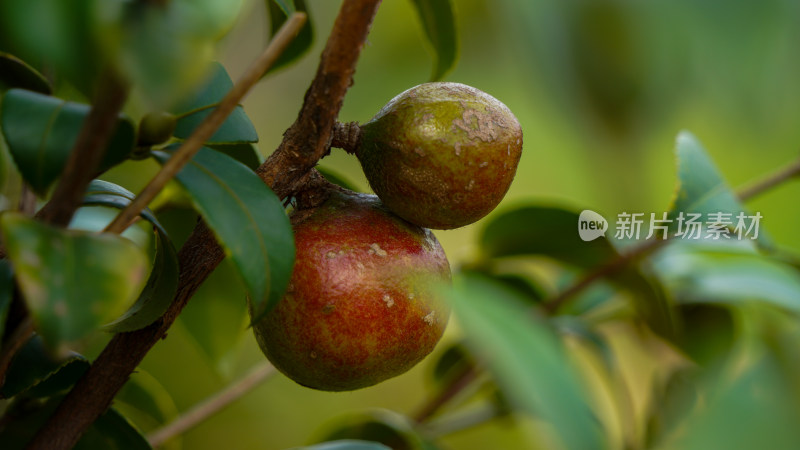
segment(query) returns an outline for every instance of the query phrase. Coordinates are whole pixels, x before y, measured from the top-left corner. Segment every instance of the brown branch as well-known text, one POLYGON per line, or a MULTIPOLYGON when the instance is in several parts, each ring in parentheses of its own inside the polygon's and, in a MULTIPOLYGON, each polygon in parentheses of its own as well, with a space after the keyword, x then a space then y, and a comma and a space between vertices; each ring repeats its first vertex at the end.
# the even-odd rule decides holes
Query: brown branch
POLYGON ((775 172, 769 174, 758 180, 747 184, 745 187, 738 190, 738 195, 741 200, 748 200, 767 191, 780 184, 793 178, 800 177, 800 158, 787 166, 781 168, 775 172))
MULTIPOLYGON (((156 322, 140 330, 115 335, 86 373, 65 398, 55 412, 29 445, 29 449, 65 450, 71 448, 95 419, 107 409, 116 394, 153 345, 163 337, 182 309, 198 288, 223 258, 224 254, 207 227, 201 222, 179 252, 180 270, 178 293, 168 311, 156 322)), ((351 84, 356 64, 380 0, 344 0, 322 56, 317 73, 305 97, 304 104, 296 121, 285 134, 282 144, 258 170, 262 178, 281 198, 289 195, 297 184, 327 151, 332 129, 347 90, 351 84)))
POLYGON ((128 86, 122 79, 111 71, 107 71, 102 77, 91 108, 81 128, 62 175, 49 201, 37 214, 38 219, 54 225, 64 227, 68 225, 74 213, 81 204, 86 188, 96 174, 105 153, 105 149, 115 131, 119 114, 127 98, 128 86))
POLYGON ((148 440, 151 446, 155 448, 160 446, 170 439, 191 429, 211 417, 261 384, 276 372, 273 366, 265 361, 256 366, 246 375, 227 386, 223 389, 200 402, 168 424, 148 434, 148 440))

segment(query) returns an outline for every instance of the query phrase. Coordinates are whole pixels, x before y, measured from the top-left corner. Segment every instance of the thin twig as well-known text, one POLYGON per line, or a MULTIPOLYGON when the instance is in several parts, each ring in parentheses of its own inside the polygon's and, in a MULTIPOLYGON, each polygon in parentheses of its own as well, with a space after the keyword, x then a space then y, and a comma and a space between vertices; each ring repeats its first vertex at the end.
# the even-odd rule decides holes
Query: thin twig
POLYGON ((202 401, 165 426, 149 434, 147 439, 152 447, 159 447, 173 437, 184 433, 209 418, 259 385, 275 373, 274 367, 265 362, 255 367, 245 376, 229 385, 225 388, 202 401))
POLYGON ((748 183, 737 191, 740 199, 744 201, 749 200, 773 188, 794 177, 800 177, 800 158, 794 162, 758 180, 748 183))
MULTIPOLYGON (((200 285, 223 259, 224 254, 208 227, 201 221, 179 252, 180 270, 178 291, 172 304, 160 319, 143 329, 115 335, 79 381, 67 395, 51 417, 29 445, 28 450, 66 450, 74 446, 85 431, 108 407, 116 394, 153 345, 162 338, 200 285)), ((345 95, 352 82, 352 75, 381 0, 344 0, 320 61, 317 73, 306 95, 303 106, 295 123, 285 135, 282 144, 259 169, 258 173, 280 198, 287 197, 326 151, 332 129, 345 95)))
POLYGON ((446 404, 450 401, 465 388, 478 378, 479 372, 476 366, 470 365, 465 368, 460 374, 452 379, 445 388, 439 391, 436 396, 430 398, 420 409, 414 416, 414 420, 418 423, 422 423, 427 421, 433 416, 446 404))
POLYGON ((159 171, 127 207, 121 211, 105 229, 104 232, 120 233, 130 226, 143 210, 161 191, 166 185, 192 158, 209 138, 216 132, 230 114, 294 39, 307 20, 307 15, 303 12, 296 12, 283 24, 266 49, 250 66, 220 102, 175 152, 159 171))

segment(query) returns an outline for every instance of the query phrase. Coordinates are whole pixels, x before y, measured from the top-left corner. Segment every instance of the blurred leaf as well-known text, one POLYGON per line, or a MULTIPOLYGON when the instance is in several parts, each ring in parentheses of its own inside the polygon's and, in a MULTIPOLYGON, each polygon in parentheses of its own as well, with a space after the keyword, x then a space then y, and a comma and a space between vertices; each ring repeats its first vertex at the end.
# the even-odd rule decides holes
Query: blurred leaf
POLYGON ((262 162, 262 158, 259 153, 257 147, 252 143, 241 143, 243 144, 223 145, 208 145, 208 147, 223 153, 240 162, 249 168, 254 171, 259 167, 262 162))
MULTIPOLYGON (((691 133, 684 131, 678 135, 676 143, 676 155, 678 167, 678 183, 670 210, 673 228, 678 225, 675 219, 678 213, 697 213, 702 214, 702 222, 706 222, 709 214, 723 213, 729 214, 733 224, 730 228, 736 225, 736 216, 741 213, 750 216, 746 208, 742 205, 737 196, 725 181, 700 143, 691 133)), ((764 230, 759 229, 758 243, 770 247, 771 243, 764 230)))
POLYGON ((440 355, 433 368, 433 376, 436 381, 444 385, 465 372, 475 365, 472 356, 467 349, 464 344, 459 342, 451 345, 440 355))
MULTIPOLYGON (((162 316, 169 307, 177 291, 178 285, 179 262, 177 252, 166 231, 149 209, 145 209, 139 215, 152 224, 155 233, 156 245, 155 256, 147 283, 134 304, 121 316, 111 323, 106 325, 105 329, 112 332, 126 332, 143 328, 162 316)), ((123 209, 133 200, 134 194, 115 184, 100 180, 95 180, 90 183, 83 201, 83 205, 100 205, 123 209)))
POLYGON ((123 412, 127 414, 127 409, 131 408, 149 417, 159 426, 163 425, 177 417, 179 412, 168 391, 154 377, 138 368, 114 398, 114 405, 123 412))
POLYGON ((179 320, 186 328, 201 350, 218 369, 224 369, 225 359, 231 352, 247 330, 247 315, 246 294, 232 261, 225 259, 203 283, 179 316, 179 320))
MULTIPOLYGON (((259 177, 245 166, 211 149, 202 148, 175 178, 191 196, 196 208, 201 214, 231 258, 247 288, 249 296, 255 307, 254 321, 275 304, 283 295, 288 284, 294 262, 294 242, 291 227, 281 202, 259 177)), ((154 156, 163 164, 170 156, 170 151, 155 151, 154 156)))
POLYGON ((295 0, 267 0, 271 7, 276 7, 282 12, 284 16, 288 17, 290 15, 295 12, 295 0))
MULTIPOLYGON (((233 84, 224 67, 219 62, 212 62, 209 70, 207 81, 185 100, 171 111, 178 117, 174 133, 175 138, 187 139, 194 130, 211 112, 229 91, 233 88, 233 84)), ((232 112, 214 134, 206 143, 211 144, 234 144, 258 142, 258 136, 254 127, 240 104, 232 112)))
POLYGON ((47 80, 36 70, 20 59, 10 54, 0 51, 0 94, 11 88, 20 88, 48 95, 52 93, 52 89, 47 80))
POLYGON ((340 440, 323 443, 311 446, 294 448, 294 450, 394 450, 380 443, 358 440, 346 439, 348 440, 340 440))
POLYGON ((90 364, 83 356, 73 353, 65 358, 56 358, 46 349, 40 336, 34 335, 16 353, 9 366, 5 381, 0 392, 1 398, 9 398, 23 393, 30 398, 48 397, 67 389, 71 387, 83 374, 88 368, 90 364))
POLYGON ((95 9, 96 2, 89 0, 76 0, 68 2, 57 0, 3 0, 0 5, 0 46, 24 60, 47 67, 59 77, 65 77, 85 94, 92 94, 94 81, 105 60, 98 50, 99 45, 95 9))
POLYGON ((13 299, 14 289, 13 272, 11 266, 7 260, 3 259, 0 262, 0 348, 2 348, 3 338, 5 331, 5 326, 8 314, 9 308, 13 299))
POLYGON ((458 40, 453 6, 451 0, 411 0, 420 18, 427 39, 436 54, 436 63, 431 77, 431 81, 441 80, 454 66, 458 57, 458 40))
POLYGON ((654 256, 654 267, 665 285, 681 303, 712 303, 731 304, 755 300, 762 301, 800 313, 800 274, 792 267, 763 256, 746 247, 729 245, 725 242, 711 243, 674 242, 654 256))
POLYGON ((614 355, 612 350, 605 338, 579 317, 563 315, 552 317, 551 322, 559 333, 563 335, 571 335, 592 346, 602 358, 604 363, 610 368, 614 366, 614 355))
POLYGON ((581 240, 577 231, 579 215, 574 212, 555 207, 531 205, 514 209, 498 215, 485 226, 479 240, 485 256, 493 258, 498 257, 536 254, 546 256, 583 268, 590 268, 608 262, 618 255, 605 237, 586 242, 581 240))
POLYGON ((280 0, 266 0, 268 10, 270 19, 270 38, 273 38, 280 28, 286 21, 291 14, 296 11, 304 12, 308 15, 308 19, 298 33, 294 40, 290 43, 268 71, 265 73, 271 73, 280 68, 284 67, 305 55, 313 44, 314 38, 313 26, 311 20, 311 16, 305 4, 305 0, 296 0, 293 2, 287 2, 280 0))
POLYGON ((646 442, 646 448, 654 448, 658 438, 672 432, 690 413, 697 404, 699 397, 697 374, 693 369, 682 369, 670 374, 664 386, 655 386, 650 406, 651 410, 647 415, 646 442))
MULTIPOLYGON (((143 450, 151 448, 142 435, 121 415, 113 408, 108 408, 91 426, 84 434, 72 450, 143 450)), ((3 444, 3 450, 22 450, 57 408, 63 398, 58 396, 49 398, 45 403, 16 402, 11 405, 4 418, 4 425, 0 430, 0 440, 3 444)))
POLYGON ((760 448, 769 449, 794 449, 800 441, 800 429, 796 426, 800 417, 795 404, 787 400, 787 393, 792 391, 786 380, 781 374, 776 362, 767 356, 761 356, 756 362, 742 372, 732 381, 722 382, 715 378, 707 380, 707 387, 711 392, 701 408, 686 417, 684 422, 672 438, 656 448, 679 448, 689 450, 698 449, 722 448, 731 450, 760 448))
POLYGON ((129 306, 141 287, 147 266, 143 253, 127 239, 115 235, 90 233, 73 230, 64 230, 48 226, 18 214, 6 213, 0 217, 0 222, 9 258, 13 264, 16 278, 38 331, 50 348, 56 348, 61 344, 83 338, 101 325, 115 318, 129 306))
POLYGON ((99 2, 100 16, 104 19, 103 40, 105 53, 112 56, 117 63, 119 72, 125 74, 144 96, 150 109, 159 110, 167 108, 190 91, 201 79, 215 51, 215 44, 235 22, 242 5, 242 0, 172 0, 167 2, 99 2))
POLYGON ((733 315, 729 309, 719 305, 699 303, 701 304, 681 304, 678 309, 682 322, 680 338, 677 343, 683 351, 685 351, 691 359, 704 367, 723 362, 733 348, 736 336, 736 330, 733 315))
POLYGON ((450 293, 456 315, 466 334, 467 341, 487 362, 499 384, 510 401, 530 413, 538 415, 551 422, 566 448, 577 449, 603 448, 604 444, 597 420, 587 404, 585 392, 568 360, 567 355, 561 343, 551 329, 532 317, 531 312, 522 306, 521 301, 514 292, 484 278, 472 275, 461 279, 450 293))
POLYGON ((379 443, 393 450, 422 450, 426 447, 424 441, 414 428, 410 419, 393 411, 381 409, 375 409, 361 413, 352 414, 339 420, 325 436, 321 441, 337 441, 354 439, 379 443))
POLYGON ((332 183, 349 190, 356 192, 360 192, 360 190, 352 183, 349 180, 325 167, 320 166, 316 166, 315 169, 323 175, 325 179, 332 183))
MULTIPOLYGON (((89 105, 75 103, 21 89, 11 89, 3 97, 0 121, 11 154, 24 178, 38 194, 44 195, 49 187, 60 175, 64 167, 90 109, 89 105)), ((110 140, 103 160, 99 169, 103 171, 127 159, 134 146, 135 134, 134 124, 128 119, 120 118, 117 123, 116 130, 110 140)))

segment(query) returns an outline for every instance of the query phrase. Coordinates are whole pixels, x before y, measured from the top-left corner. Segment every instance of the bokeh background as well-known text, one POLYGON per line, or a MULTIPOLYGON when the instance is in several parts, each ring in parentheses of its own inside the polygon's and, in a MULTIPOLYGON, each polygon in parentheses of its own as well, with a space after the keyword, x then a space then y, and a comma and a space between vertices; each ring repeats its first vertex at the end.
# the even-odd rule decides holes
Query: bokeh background
MULTIPOLYGON (((593 209, 612 221, 620 212, 667 212, 675 186, 674 140, 680 130, 689 130, 698 137, 732 186, 739 186, 800 157, 800 2, 793 0, 534 0, 455 0, 460 47, 460 61, 444 79, 474 86, 503 101, 518 117, 524 132, 524 150, 515 181, 496 214, 527 203, 557 205, 576 210, 593 209)), ((193 449, 281 449, 315 442, 341 417, 370 408, 383 408, 412 415, 434 391, 431 363, 447 345, 460 339, 459 323, 453 322, 434 355, 405 375, 370 388, 348 393, 326 393, 303 388, 278 373, 230 406, 166 447, 193 449)), ((153 389, 163 411, 182 412, 237 379, 264 359, 246 325, 244 291, 225 262, 211 277, 168 334, 145 359, 134 379, 153 389)), ((385 0, 378 14, 339 120, 365 122, 396 94, 429 79, 434 62, 415 12, 407 0, 385 0)), ((294 121, 339 7, 340 1, 307 0, 316 36, 314 46, 301 60, 266 77, 243 103, 260 136, 259 149, 264 158, 279 145, 284 130, 294 121)), ((269 38, 268 21, 263 0, 245 0, 235 25, 214 50, 234 80, 261 51, 269 38)), ((440 442, 452 449, 533 449, 542 426, 529 417, 513 415, 444 437, 440 442)), ((800 253, 800 183, 789 183, 747 204, 764 216, 761 224, 781 248, 800 253)), ((457 230, 435 232, 455 269, 477 258, 476 236, 490 218, 457 230)), ((355 158, 335 149, 320 164, 366 191, 370 190, 355 158)), ((156 164, 136 161, 113 170, 108 178, 138 192, 156 164)), ((630 347, 630 366, 646 374, 660 356, 639 354, 636 347, 620 340, 618 348, 630 347)), ((137 118, 145 111, 144 106, 132 104, 130 114, 137 118)), ((133 416, 146 431, 153 424, 133 416)))
MULTIPOLYGON (((533 202, 596 210, 611 220, 620 212, 660 212, 668 210, 675 183, 674 140, 679 130, 688 129, 700 139, 732 186, 738 186, 799 157, 800 141, 800 4, 791 0, 683 0, 638 2, 623 0, 461 0, 455 1, 461 58, 445 79, 473 85, 503 101, 517 116, 524 131, 524 149, 516 179, 498 211, 533 202)), ((301 387, 276 374, 250 394, 181 438, 186 449, 248 448, 277 449, 309 443, 342 415, 374 406, 412 414, 432 392, 430 363, 435 355, 405 375, 374 387, 350 393, 323 393, 301 387)), ((225 267, 211 278, 209 293, 188 306, 185 316, 143 362, 142 368, 159 381, 170 394, 178 410, 184 410, 229 383, 263 358, 250 334, 235 332, 243 313, 242 293, 225 283, 225 267)), ((410 2, 390 0, 382 3, 339 120, 365 122, 392 96, 429 79, 434 61, 410 2)), ((284 130, 294 121, 340 2, 312 0, 308 4, 317 37, 313 49, 298 62, 266 78, 246 99, 244 106, 260 134, 259 150, 265 156, 278 146, 284 130)), ((268 33, 262 1, 246 1, 236 27, 219 45, 218 56, 234 79, 265 45, 268 33)), ((783 248, 799 251, 800 183, 788 184, 748 204, 763 214, 763 225, 783 248)), ((530 420, 512 416, 446 437, 442 442, 455 449, 532 448, 530 420)), ((455 268, 475 257, 475 239, 482 222, 461 229, 436 232, 455 268)), ((336 149, 320 165, 341 174, 366 191, 368 187, 356 159, 336 149)), ((458 323, 452 323, 444 341, 458 339, 458 323)))

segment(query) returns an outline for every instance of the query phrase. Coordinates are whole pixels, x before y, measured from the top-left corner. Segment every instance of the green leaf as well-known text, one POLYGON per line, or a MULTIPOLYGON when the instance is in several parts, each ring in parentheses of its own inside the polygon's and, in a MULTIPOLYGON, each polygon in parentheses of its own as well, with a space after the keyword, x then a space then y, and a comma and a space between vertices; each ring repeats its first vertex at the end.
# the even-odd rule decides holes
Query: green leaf
POLYGON ((485 256, 492 258, 535 254, 546 256, 583 268, 591 268, 609 261, 616 257, 617 253, 604 236, 587 243, 581 240, 577 231, 579 214, 561 208, 531 205, 512 210, 497 216, 485 226, 480 238, 481 247, 485 256))
POLYGON ((307 8, 304 0, 296 0, 293 2, 286 2, 278 0, 266 0, 266 3, 270 18, 270 38, 273 38, 280 28, 294 11, 304 12, 308 15, 308 19, 300 30, 295 38, 286 48, 267 72, 271 73, 280 68, 284 67, 294 61, 306 54, 313 44, 314 36, 310 13, 307 8), (287 8, 287 3, 290 8, 287 8))
POLYGON ((89 362, 81 355, 73 353, 65 358, 56 358, 46 349, 40 336, 35 335, 24 344, 15 355, 9 366, 5 381, 0 390, 0 397, 9 398, 23 393, 28 397, 38 398, 51 396, 69 388, 78 380, 89 367, 89 362))
POLYGON ((440 384, 445 386, 459 376, 469 370, 475 365, 472 356, 463 343, 458 342, 451 345, 440 355, 433 368, 433 378, 440 384))
POLYGON ((179 321, 187 330, 202 352, 220 372, 226 373, 228 359, 247 330, 247 306, 244 300, 246 293, 235 267, 230 260, 225 259, 203 283, 179 316, 179 321))
POLYGON ((469 276, 458 281, 450 294, 456 315, 465 332, 468 344, 476 350, 477 354, 485 358, 499 385, 510 401, 529 412, 538 415, 551 422, 565 447, 571 449, 584 449, 603 448, 604 445, 597 420, 587 404, 585 391, 567 357, 566 352, 558 338, 549 327, 532 317, 530 310, 523 307, 524 302, 512 291, 479 276, 469 276))
MULTIPOLYGON (((113 408, 108 408, 91 426, 72 449, 77 450, 143 450, 151 448, 142 435, 121 415, 113 408)), ((27 447, 28 443, 53 413, 63 399, 61 396, 50 397, 45 403, 18 402, 12 403, 5 417, 4 427, 0 428, 0 440, 3 444, 3 450, 21 450, 27 447)))
POLYGON ((52 89, 49 83, 42 75, 29 65, 22 60, 10 54, 0 51, 0 94, 9 89, 14 88, 20 88, 41 93, 46 95, 51 94, 52 89))
MULTIPOLYGON (((736 216, 743 212, 747 216, 751 216, 739 200, 737 196, 721 175, 711 159, 696 137, 684 130, 678 136, 676 142, 676 152, 678 176, 678 182, 670 210, 673 228, 678 226, 676 218, 679 213, 698 213, 702 215, 700 222, 708 222, 708 214, 714 214, 718 213, 729 214, 734 227, 737 222, 736 216)), ((760 229, 757 241, 762 245, 770 247, 771 243, 764 230, 760 229)))
POLYGON ((0 348, 2 348, 3 338, 5 331, 5 326, 9 309, 13 299, 14 289, 13 272, 11 266, 7 260, 0 260, 0 348))
MULTIPOLYGON (((38 194, 43 195, 61 173, 90 109, 89 105, 75 103, 21 89, 11 89, 3 97, 0 122, 10 153, 24 178, 38 194)), ((135 138, 134 124, 130 120, 121 117, 118 121, 116 129, 106 149, 106 153, 99 169, 104 171, 125 160, 133 150, 135 138)))
POLYGON ((383 409, 374 409, 367 411, 348 415, 337 420, 331 428, 320 441, 333 442, 342 442, 353 439, 376 444, 382 448, 384 444, 389 448, 414 449, 425 449, 425 443, 409 418, 395 412, 383 409))
MULTIPOLYGON (((175 138, 187 139, 194 130, 233 87, 233 83, 222 64, 215 62, 210 65, 207 81, 185 100, 171 111, 178 117, 174 133, 175 138)), ((206 143, 211 144, 228 144, 251 143, 258 141, 258 136, 252 123, 245 113, 241 105, 238 105, 211 138, 206 143)))
POLYGON ((800 274, 792 267, 756 253, 752 248, 722 241, 715 243, 711 241, 694 243, 690 241, 679 241, 668 246, 654 257, 654 267, 667 289, 671 291, 679 301, 687 303, 715 303, 732 304, 749 301, 763 301, 796 312, 800 312, 800 274))
POLYGON ((6 50, 29 62, 45 65, 58 78, 66 78, 84 94, 91 95, 94 82, 100 69, 106 61, 103 53, 99 51, 101 44, 97 38, 97 15, 95 10, 96 2, 89 0, 76 0, 66 3, 59 0, 3 0, 0 4, 0 39, 6 50))
POLYGON ((715 448, 737 450, 758 448, 771 449, 793 449, 800 440, 800 429, 796 426, 800 417, 791 395, 792 388, 780 371, 778 363, 768 356, 762 356, 754 365, 736 370, 738 376, 732 381, 713 379, 707 380, 706 386, 711 393, 703 400, 703 407, 696 409, 693 414, 685 415, 685 420, 670 439, 655 448, 675 448, 697 450, 715 448))
MULTIPOLYGON (((155 256, 147 283, 134 304, 121 316, 104 327, 109 331, 114 332, 126 332, 143 328, 162 316, 174 299, 178 286, 179 262, 176 250, 164 228, 149 209, 145 209, 139 215, 152 224, 155 233, 156 245, 155 256)), ((95 180, 90 183, 83 201, 83 205, 99 205, 123 209, 129 205, 134 198, 134 194, 115 184, 99 180, 95 180)))
POLYGON ((453 6, 450 0, 411 0, 421 20, 426 37, 436 54, 437 58, 430 81, 440 80, 453 68, 458 57, 458 43, 453 6))
MULTIPOLYGON (((192 198, 196 208, 213 231, 233 262, 246 287, 256 311, 252 320, 256 320, 282 297, 288 284, 294 262, 294 243, 291 227, 281 202, 259 177, 245 166, 224 155, 203 147, 175 178, 192 198)), ((170 150, 152 152, 157 160, 163 164, 170 156, 170 150)))
POLYGON ((167 2, 101 2, 98 6, 104 20, 103 39, 105 54, 114 59, 121 73, 125 75, 143 96, 151 110, 165 110, 188 93, 201 81, 215 50, 215 44, 235 22, 242 5, 243 0, 171 0, 167 2))
POLYGON ((296 11, 295 6, 295 0, 268 0, 270 7, 277 7, 279 11, 283 12, 283 15, 287 17, 296 11))
POLYGON ((179 412, 169 392, 151 375, 138 368, 114 398, 114 406, 128 416, 132 413, 137 415, 133 418, 143 415, 149 418, 154 424, 161 426, 177 417, 179 412))
POLYGON ((297 447, 292 450, 391 450, 391 448, 379 443, 360 440, 346 439, 348 440, 338 440, 305 447, 297 447))
POLYGON ((223 153, 240 162, 249 168, 254 171, 259 167, 262 162, 262 158, 255 144, 249 143, 241 143, 243 144, 223 145, 208 145, 208 147, 223 153))
POLYGON ((141 289, 147 265, 143 253, 127 239, 114 235, 54 228, 14 213, 0 215, 0 224, 9 258, 13 265, 18 284, 33 318, 37 330, 50 348, 57 348, 86 336, 101 325, 115 318, 127 309, 141 289))

